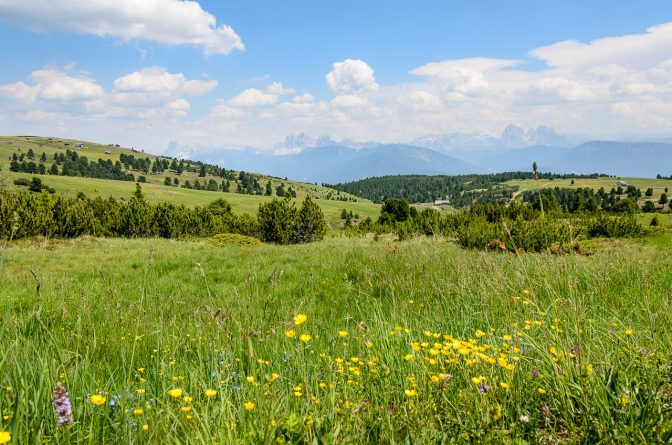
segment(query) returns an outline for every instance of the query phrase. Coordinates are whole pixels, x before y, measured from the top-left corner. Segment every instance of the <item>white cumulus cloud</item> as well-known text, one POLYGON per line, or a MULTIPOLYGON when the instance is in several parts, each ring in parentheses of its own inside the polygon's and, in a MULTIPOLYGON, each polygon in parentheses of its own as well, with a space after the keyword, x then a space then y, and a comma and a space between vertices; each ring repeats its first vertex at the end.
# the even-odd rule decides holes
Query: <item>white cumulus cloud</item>
POLYGON ((59 30, 90 34, 103 37, 118 37, 125 40, 138 39, 148 40, 170 45, 191 45, 200 46, 206 56, 228 54, 234 50, 243 50, 244 46, 241 39, 230 26, 223 24, 218 25, 215 17, 206 11, 195 1, 168 0, 59 0, 0 0, 0 20, 16 24, 29 29, 39 31, 59 30))
POLYGON ((0 85, 0 95, 24 103, 32 103, 38 100, 61 102, 81 101, 99 98, 104 95, 104 89, 93 80, 82 74, 73 74, 66 70, 48 67, 33 71, 29 77, 30 85, 23 82, 0 85))
POLYGON ((277 104, 281 95, 293 94, 295 90, 291 88, 287 88, 280 82, 273 82, 262 90, 255 88, 249 88, 227 101, 227 105, 235 107, 251 107, 271 105, 277 104))
POLYGON ((373 69, 365 62, 361 60, 346 59, 346 60, 334 63, 332 71, 326 75, 327 86, 336 93, 343 94, 366 91, 374 91, 378 90, 379 86, 376 81, 373 69))
POLYGON ((115 80, 113 84, 113 100, 117 103, 137 106, 151 104, 164 103, 185 95, 199 96, 209 93, 217 86, 218 82, 214 80, 189 80, 181 73, 170 73, 165 68, 154 66, 130 73, 115 80))
POLYGON ((626 66, 636 69, 648 69, 656 66, 672 57, 670 50, 672 46, 672 22, 648 28, 645 33, 603 38, 586 43, 569 40, 538 48, 531 51, 531 55, 546 62, 549 66, 570 69, 583 69, 610 64, 626 66))
POLYGON ((266 93, 255 88, 248 88, 228 101, 228 105, 236 107, 252 107, 264 105, 272 105, 278 102, 278 95, 274 94, 266 93))
POLYGON ((355 94, 343 94, 335 97, 331 102, 334 107, 341 108, 350 108, 361 107, 367 105, 367 99, 355 94))

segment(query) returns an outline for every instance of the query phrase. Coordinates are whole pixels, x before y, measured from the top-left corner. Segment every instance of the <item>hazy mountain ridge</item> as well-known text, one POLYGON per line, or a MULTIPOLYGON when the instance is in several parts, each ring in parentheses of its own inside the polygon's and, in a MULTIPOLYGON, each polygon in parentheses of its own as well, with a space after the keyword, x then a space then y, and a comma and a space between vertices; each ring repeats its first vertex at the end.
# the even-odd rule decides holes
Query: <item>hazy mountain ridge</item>
POLYGON ((560 173, 602 173, 627 177, 655 177, 658 173, 668 177, 672 172, 672 138, 661 138, 662 142, 642 141, 584 141, 581 136, 561 134, 544 125, 526 130, 518 126, 508 125, 499 138, 488 135, 456 133, 416 138, 410 144, 387 144, 376 142, 359 142, 348 139, 337 141, 326 135, 315 138, 304 133, 288 135, 283 142, 275 145, 271 151, 239 146, 207 147, 194 144, 182 145, 172 142, 165 154, 178 157, 183 156, 219 164, 237 170, 253 171, 302 181, 334 183, 351 181, 374 176, 405 174, 451 175, 488 172, 525 171, 530 169, 533 162, 537 162, 541 171, 560 173))
POLYGON ((492 150, 503 149, 524 148, 534 146, 550 146, 567 147, 580 144, 587 138, 577 135, 561 134, 550 127, 542 125, 526 130, 510 123, 503 131, 499 138, 489 135, 465 133, 454 133, 439 135, 428 135, 412 140, 410 144, 447 152, 468 149, 487 149, 492 150))

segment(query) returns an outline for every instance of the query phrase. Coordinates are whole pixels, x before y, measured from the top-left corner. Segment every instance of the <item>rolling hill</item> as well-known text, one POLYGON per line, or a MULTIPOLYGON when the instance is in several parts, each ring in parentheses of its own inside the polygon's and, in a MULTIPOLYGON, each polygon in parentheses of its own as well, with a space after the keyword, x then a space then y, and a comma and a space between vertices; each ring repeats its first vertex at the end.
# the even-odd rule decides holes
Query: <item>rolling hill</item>
MULTIPOLYGON (((81 192, 91 196, 113 197, 117 199, 127 199, 135 188, 135 182, 84 177, 47 175, 9 171, 10 160, 13 153, 27 153, 31 148, 37 158, 44 152, 47 159, 45 165, 47 169, 53 162, 53 156, 71 150, 77 151, 78 155, 87 157, 89 161, 108 160, 114 162, 120 159, 120 154, 133 155, 137 157, 148 158, 153 161, 160 157, 132 149, 83 141, 57 138, 26 136, 0 137, 0 186, 12 190, 26 189, 13 184, 15 180, 21 178, 30 179, 35 176, 40 177, 44 184, 55 189, 57 193, 74 196, 81 192)), ((272 196, 266 196, 198 190, 164 185, 165 177, 179 177, 181 184, 199 179, 197 171, 188 170, 179 175, 172 171, 155 174, 146 174, 142 172, 133 172, 137 176, 144 175, 147 182, 142 184, 143 192, 150 202, 170 202, 187 206, 206 205, 218 198, 224 198, 229 202, 236 213, 255 213, 260 203, 270 201, 272 196)), ((369 216, 375 219, 379 214, 379 206, 365 199, 317 185, 298 182, 260 174, 254 174, 263 187, 269 180, 274 188, 284 183, 286 188, 292 187, 296 192, 299 200, 309 195, 314 198, 323 210, 328 223, 334 228, 338 223, 343 208, 365 218, 369 216)), ((222 180, 208 174, 202 181, 213 179, 222 180)), ((236 181, 232 181, 232 190, 235 190, 236 181)))

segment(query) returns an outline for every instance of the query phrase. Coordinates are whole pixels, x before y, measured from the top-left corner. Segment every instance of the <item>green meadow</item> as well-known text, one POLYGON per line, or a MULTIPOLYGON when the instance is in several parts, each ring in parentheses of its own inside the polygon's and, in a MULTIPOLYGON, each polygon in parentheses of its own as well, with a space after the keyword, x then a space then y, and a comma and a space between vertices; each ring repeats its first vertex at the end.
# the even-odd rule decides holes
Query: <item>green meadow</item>
MULTIPOLYGON (((525 253, 520 249, 477 250, 459 248, 459 235, 427 236, 394 225, 395 234, 368 234, 355 230, 338 230, 342 208, 376 220, 382 207, 366 201, 347 202, 324 199, 329 188, 285 181, 297 189, 298 199, 311 195, 321 207, 330 230, 323 241, 283 246, 262 243, 258 239, 229 233, 199 240, 78 237, 73 239, 26 238, 0 240, 0 443, 53 444, 118 443, 141 444, 288 444, 586 443, 671 443, 672 432, 672 214, 656 213, 635 214, 641 226, 633 237, 611 239, 582 236, 567 249, 540 248, 541 253, 525 253)), ((218 198, 226 198, 235 212, 253 214, 269 197, 166 187, 161 174, 149 176, 141 191, 147 201, 204 206, 218 198)), ((135 189, 135 182, 43 175, 43 182, 65 196, 85 195, 129 199, 135 189)), ((34 175, 8 172, 6 161, 17 144, 33 143, 35 153, 61 150, 62 140, 3 138, 0 144, 5 189, 16 191, 13 180, 34 175)), ((614 178, 592 180, 518 181, 521 190, 545 186, 608 187, 614 178)), ((628 179, 629 183, 661 193, 670 181, 628 179)), ((96 159, 109 148, 85 143, 87 158, 96 159)), ((468 234, 476 239, 491 227, 484 223, 468 234)))
POLYGON ((557 187, 564 188, 590 188, 596 190, 603 188, 608 192, 613 188, 617 188, 616 182, 620 181, 624 181, 642 190, 642 194, 648 188, 653 188, 653 197, 642 197, 642 199, 652 199, 657 201, 664 192, 665 188, 672 189, 672 180, 668 179, 642 178, 626 178, 605 177, 601 178, 573 178, 574 184, 572 184, 572 179, 555 179, 551 180, 547 179, 531 180, 514 180, 505 182, 504 184, 514 186, 518 186, 520 192, 545 188, 553 188, 557 187))
POLYGON ((14 443, 221 443, 663 443, 671 441, 672 305, 672 233, 667 225, 638 240, 599 241, 591 255, 510 254, 463 250, 445 238, 421 237, 399 243, 386 237, 332 238, 317 243, 288 246, 261 245, 239 246, 158 239, 127 239, 21 240, 3 244, 0 266, 1 289, 0 431, 11 432, 14 443), (56 428, 52 393, 58 381, 68 392, 73 422, 56 428))

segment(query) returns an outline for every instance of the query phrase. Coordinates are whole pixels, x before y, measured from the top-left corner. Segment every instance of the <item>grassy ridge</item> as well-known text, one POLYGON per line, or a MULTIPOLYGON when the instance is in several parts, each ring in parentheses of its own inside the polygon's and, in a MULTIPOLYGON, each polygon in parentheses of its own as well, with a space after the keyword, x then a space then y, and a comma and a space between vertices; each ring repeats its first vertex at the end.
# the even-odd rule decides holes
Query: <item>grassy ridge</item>
POLYGON ((3 388, 1 430, 11 431, 17 442, 231 443, 321 442, 326 443, 457 442, 511 443, 516 441, 566 443, 660 442, 670 439, 672 389, 670 381, 672 259, 669 234, 662 232, 643 241, 608 243, 592 257, 496 254, 461 250, 442 239, 424 238, 397 244, 369 239, 333 239, 311 245, 285 246, 215 247, 209 244, 160 240, 83 239, 58 242, 18 241, 3 249, 0 345, 0 384, 3 388), (54 428, 51 393, 55 381, 62 381, 71 393, 75 423, 67 429, 54 428), (106 400, 100 407, 88 401, 95 392, 106 400), (308 315, 305 324, 291 321, 297 313, 308 315), (168 394, 173 389, 183 390, 178 399, 168 394), (207 388, 218 391, 212 399, 205 395, 207 388))
POLYGON ((572 179, 555 179, 551 181, 547 179, 531 180, 514 180, 503 183, 512 186, 516 186, 520 187, 519 193, 529 190, 535 190, 545 188, 553 188, 557 187, 564 188, 590 188, 596 191, 600 188, 604 188, 608 192, 613 188, 617 188, 616 182, 622 180, 642 190, 642 195, 648 187, 653 189, 653 197, 648 197, 642 196, 642 200, 654 200, 657 202, 666 187, 672 190, 672 180, 666 179, 640 178, 575 178, 572 186, 572 179))

